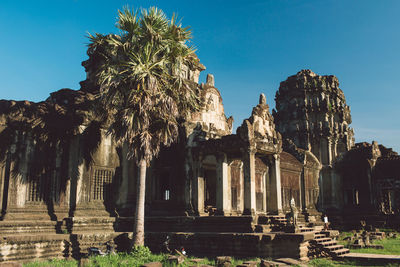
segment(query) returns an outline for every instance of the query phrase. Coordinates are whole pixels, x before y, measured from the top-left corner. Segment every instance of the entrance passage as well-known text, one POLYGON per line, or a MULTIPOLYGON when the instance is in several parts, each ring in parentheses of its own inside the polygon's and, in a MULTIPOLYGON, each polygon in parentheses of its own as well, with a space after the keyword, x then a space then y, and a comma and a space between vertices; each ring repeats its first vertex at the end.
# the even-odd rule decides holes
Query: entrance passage
POLYGON ((216 171, 215 169, 211 170, 210 169, 206 169, 205 171, 204 169, 205 182, 204 186, 205 188, 204 193, 205 191, 204 202, 205 200, 204 206, 206 211, 210 213, 210 215, 215 211, 216 207, 216 171))

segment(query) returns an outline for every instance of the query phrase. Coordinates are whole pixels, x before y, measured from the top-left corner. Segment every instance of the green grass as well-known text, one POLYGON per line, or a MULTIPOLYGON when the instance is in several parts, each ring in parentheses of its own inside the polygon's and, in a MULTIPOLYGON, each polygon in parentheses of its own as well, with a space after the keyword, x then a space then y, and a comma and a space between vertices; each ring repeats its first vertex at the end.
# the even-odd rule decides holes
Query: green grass
MULTIPOLYGON (((384 249, 365 248, 359 249, 350 249, 351 252, 358 253, 370 253, 374 254, 395 255, 400 255, 400 235, 398 232, 396 238, 391 238, 387 237, 382 240, 371 240, 371 243, 374 244, 379 245, 383 245, 384 249)), ((350 242, 342 240, 346 237, 351 236, 354 234, 351 232, 342 232, 340 235, 339 242, 347 247, 349 246, 350 242)), ((386 233, 387 234, 393 230, 389 229, 381 229, 381 231, 386 233)))
MULTIPOLYGON (((162 262, 163 266, 170 267, 177 265, 167 263, 167 259, 168 255, 162 254, 152 254, 147 257, 136 257, 133 254, 119 253, 112 255, 91 257, 87 259, 87 263, 83 266, 94 267, 101 267, 116 266, 120 267, 129 266, 139 266, 145 263, 156 261, 162 262)), ((24 264, 25 267, 65 267, 74 267, 78 266, 79 261, 73 260, 54 260, 50 261, 40 261, 28 263, 24 264)), ((200 262, 196 263, 191 261, 195 257, 188 257, 183 263, 178 266, 184 267, 200 265, 215 265, 215 261, 212 259, 205 258, 200 262)), ((232 259, 232 265, 235 266, 241 264, 246 261, 256 259, 232 259)))
POLYGON ((317 258, 319 259, 314 259, 309 261, 306 266, 317 267, 332 267, 336 266, 343 267, 349 267, 366 266, 387 267, 391 267, 400 266, 397 264, 385 264, 381 265, 373 264, 372 263, 367 265, 364 263, 355 260, 351 261, 351 260, 338 261, 332 260, 325 258, 317 258))
POLYGON ((54 259, 50 261, 38 261, 27 263, 26 263, 22 266, 35 267, 58 267, 74 267, 78 266, 78 262, 75 260, 56 259, 54 259))
MULTIPOLYGON (((147 258, 134 257, 132 254, 120 253, 113 255, 90 257, 86 265, 83 266, 94 267, 116 266, 120 267, 127 266, 133 267, 142 265, 142 264, 154 261, 159 261, 163 263, 163 267, 171 267, 177 265, 171 265, 166 262, 167 255, 157 255, 153 254, 147 258)), ((325 258, 320 258, 318 259, 314 259, 308 262, 306 266, 315 267, 334 267, 332 266, 349 267, 361 266, 365 265, 356 261, 336 261, 325 258)), ((53 260, 51 261, 34 262, 25 264, 23 265, 27 267, 60 267, 64 266, 69 267, 78 267, 78 261, 74 260, 53 260)), ((214 260, 205 258, 201 262, 197 263, 191 262, 192 257, 190 257, 185 260, 186 261, 178 266, 183 267, 206 265, 215 265, 214 260)), ((232 259, 232 267, 241 264, 245 261, 251 260, 253 259, 232 259)), ((373 266, 397 266, 399 265, 375 265, 373 266)))
MULTIPOLYGON (((162 262, 163 266, 169 267, 176 266, 175 264, 170 264, 167 262, 168 254, 152 254, 147 247, 138 247, 131 253, 120 253, 103 256, 96 256, 83 259, 84 266, 91 267, 104 267, 113 266, 124 267, 140 266, 140 265, 151 262, 162 262)), ((25 267, 65 267, 74 267, 79 266, 79 261, 71 259, 72 260, 60 259, 55 259, 50 261, 38 261, 24 264, 25 267)), ((195 257, 188 257, 180 266, 182 267, 206 265, 215 265, 214 259, 203 258, 199 263, 191 261, 195 257)), ((232 258, 232 266, 235 266, 243 263, 243 262, 256 259, 238 259, 232 258)))
MULTIPOLYGON (((119 253, 110 255, 90 257, 82 260, 85 262, 84 266, 91 267, 101 267, 116 266, 120 267, 129 266, 139 266, 146 263, 157 261, 162 262, 163 266, 171 267, 177 265, 172 265, 167 262, 168 255, 164 254, 154 254, 146 247, 135 247, 131 253, 119 253)), ((352 252, 365 253, 388 254, 400 254, 400 237, 395 238, 387 238, 383 240, 375 240, 373 244, 380 244, 384 245, 384 249, 353 249, 352 252)), ((49 261, 40 261, 23 264, 26 267, 75 267, 79 266, 79 261, 62 259, 56 259, 49 261)), ((355 261, 336 261, 325 258, 320 258, 318 259, 314 259, 308 262, 307 265, 312 267, 317 266, 327 267, 336 266, 346 267, 347 266, 363 266, 362 263, 355 261)), ((182 267, 206 265, 215 265, 214 259, 203 258, 201 262, 196 263, 191 261, 194 257, 188 257, 180 266, 182 267)), ((255 260, 257 259, 242 259, 232 258, 232 267, 241 264, 246 261, 255 260)), ((340 240, 344 243, 343 238, 353 234, 348 232, 347 232, 341 234, 340 240)), ((399 266, 397 265, 384 265, 387 266, 399 266)))

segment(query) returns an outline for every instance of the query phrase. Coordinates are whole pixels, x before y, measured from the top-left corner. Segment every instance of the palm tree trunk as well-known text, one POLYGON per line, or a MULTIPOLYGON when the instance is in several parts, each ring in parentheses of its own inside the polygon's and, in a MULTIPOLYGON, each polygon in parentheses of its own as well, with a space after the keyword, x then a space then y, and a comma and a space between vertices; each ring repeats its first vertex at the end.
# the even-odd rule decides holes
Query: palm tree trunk
POLYGON ((146 172, 147 164, 145 159, 141 159, 139 163, 139 176, 137 182, 137 190, 136 207, 135 222, 133 232, 134 230, 133 243, 134 245, 138 245, 143 246, 144 244, 144 238, 145 204, 145 199, 146 177, 146 172))

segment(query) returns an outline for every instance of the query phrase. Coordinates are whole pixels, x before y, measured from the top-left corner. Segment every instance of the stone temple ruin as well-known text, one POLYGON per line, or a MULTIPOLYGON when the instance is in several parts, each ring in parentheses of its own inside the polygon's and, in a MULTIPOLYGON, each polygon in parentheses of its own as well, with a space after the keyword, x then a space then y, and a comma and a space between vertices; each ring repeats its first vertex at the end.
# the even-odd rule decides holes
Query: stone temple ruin
MULTIPOLYGON (((275 97, 276 109, 271 114, 265 95, 261 94, 249 118, 233 133, 233 118, 225 115, 221 96, 214 84, 214 76, 208 75, 206 84, 198 84, 199 74, 206 68, 200 63, 185 71, 185 78, 191 80, 201 99, 201 109, 187 117, 181 125, 179 142, 162 150, 147 171, 146 214, 146 244, 156 251, 160 249, 160 244, 169 235, 173 244, 182 245, 192 254, 273 257, 294 257, 305 261, 315 250, 315 244, 321 244, 321 248, 336 256, 349 252, 341 246, 333 243, 324 247, 322 242, 330 238, 333 233, 322 231, 321 215, 327 214, 335 226, 356 225, 361 219, 373 224, 388 224, 400 215, 400 155, 375 142, 354 144, 350 111, 336 76, 320 76, 309 70, 302 70, 281 83, 275 97), (291 200, 295 203, 298 213, 298 227, 290 227, 285 216, 291 212, 291 200)), ((53 93, 44 102, 37 102, 0 100, 0 205, 1 209, 0 232, 0 261, 30 260, 34 258, 72 257, 79 258, 89 246, 104 247, 106 242, 112 242, 120 250, 126 249, 133 225, 136 179, 138 171, 134 160, 128 160, 125 156, 126 147, 117 145, 102 126, 101 116, 92 108, 98 88, 92 82, 90 66, 84 62, 88 74, 79 91, 63 89, 53 93)))

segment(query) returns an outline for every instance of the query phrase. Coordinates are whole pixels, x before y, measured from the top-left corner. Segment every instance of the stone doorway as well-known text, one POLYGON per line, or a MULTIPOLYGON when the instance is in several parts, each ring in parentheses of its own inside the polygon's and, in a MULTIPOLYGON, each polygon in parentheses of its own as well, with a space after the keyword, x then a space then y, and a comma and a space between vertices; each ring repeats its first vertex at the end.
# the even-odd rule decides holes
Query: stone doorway
POLYGON ((205 193, 204 198, 204 206, 206 211, 211 215, 216 208, 216 169, 205 169, 204 172, 204 190, 205 193))
POLYGON ((266 212, 267 210, 267 200, 268 196, 267 189, 268 191, 269 187, 267 184, 269 177, 268 173, 269 169, 267 159, 264 158, 256 157, 255 164, 255 179, 256 201, 256 211, 259 212, 266 212))

